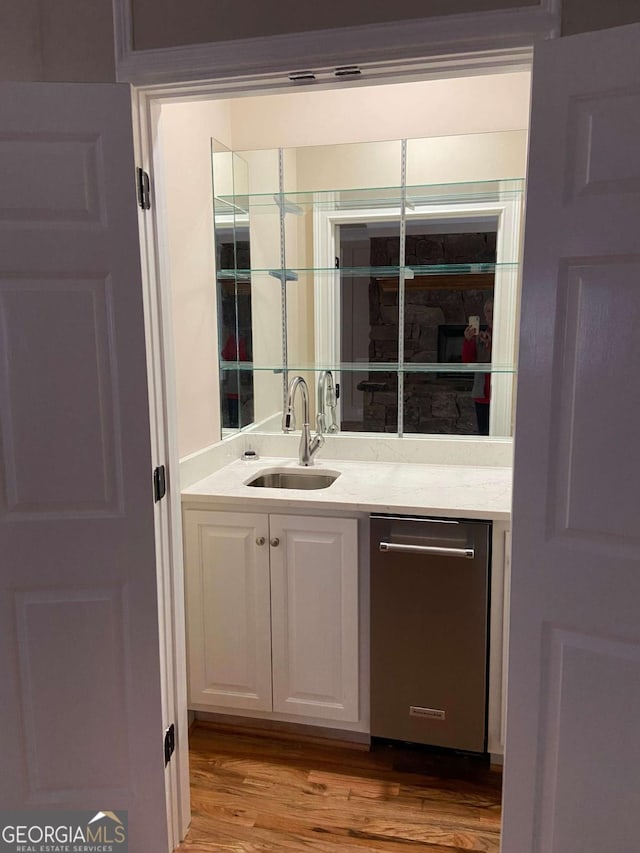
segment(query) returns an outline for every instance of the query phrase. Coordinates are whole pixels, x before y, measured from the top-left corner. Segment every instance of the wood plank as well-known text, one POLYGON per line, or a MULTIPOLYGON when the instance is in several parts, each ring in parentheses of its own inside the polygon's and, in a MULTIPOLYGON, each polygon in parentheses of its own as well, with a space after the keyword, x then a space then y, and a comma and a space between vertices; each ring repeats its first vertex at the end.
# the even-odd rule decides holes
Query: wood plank
POLYGON ((193 822, 186 838, 178 849, 179 853, 219 853, 226 850, 235 853, 307 853, 338 853, 342 851, 410 851, 418 848, 429 853, 498 853, 500 844, 501 773, 474 758, 438 756, 422 751, 374 746, 369 752, 355 751, 338 745, 295 741, 213 729, 196 723, 190 735, 193 822))

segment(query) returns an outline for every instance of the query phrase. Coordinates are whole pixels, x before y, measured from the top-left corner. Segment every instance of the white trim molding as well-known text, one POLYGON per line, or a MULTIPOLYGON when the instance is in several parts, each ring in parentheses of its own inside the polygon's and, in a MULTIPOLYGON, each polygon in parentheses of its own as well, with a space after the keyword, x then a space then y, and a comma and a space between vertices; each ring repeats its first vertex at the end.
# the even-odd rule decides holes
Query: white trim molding
POLYGON ((340 327, 336 322, 336 316, 339 321, 339 297, 340 273, 339 269, 330 274, 317 272, 328 267, 334 267, 336 253, 336 244, 335 225, 338 223, 331 210, 332 198, 330 193, 321 193, 314 196, 313 223, 313 252, 314 280, 314 331, 315 363, 332 367, 337 366, 340 361, 340 327))
POLYGON ((151 176, 153 204, 149 210, 138 212, 140 237, 151 421, 151 441, 155 460, 166 465, 168 476, 167 499, 155 504, 155 528, 158 559, 158 594, 160 651, 163 697, 163 718, 166 724, 174 721, 176 728, 176 753, 164 771, 169 839, 172 850, 184 839, 191 819, 190 802, 186 676, 186 644, 184 598, 181 504, 178 445, 176 429, 175 375, 165 239, 161 223, 164 200, 161 183, 153 179, 159 173, 160 153, 157 130, 159 104, 138 90, 133 90, 133 127, 136 164, 151 176))
POLYGON ((215 81, 230 90, 255 91, 282 86, 288 89, 316 85, 367 85, 384 79, 390 83, 396 73, 404 79, 413 74, 420 77, 483 73, 489 70, 517 69, 529 65, 533 43, 560 34, 560 0, 541 0, 537 5, 519 6, 511 9, 449 15, 234 40, 147 50, 135 50, 133 39, 132 0, 113 0, 117 81, 147 86, 215 81), (357 77, 335 78, 336 67, 355 64, 363 72, 357 77), (289 75, 302 71, 314 73, 315 80, 300 82, 290 81, 289 75))

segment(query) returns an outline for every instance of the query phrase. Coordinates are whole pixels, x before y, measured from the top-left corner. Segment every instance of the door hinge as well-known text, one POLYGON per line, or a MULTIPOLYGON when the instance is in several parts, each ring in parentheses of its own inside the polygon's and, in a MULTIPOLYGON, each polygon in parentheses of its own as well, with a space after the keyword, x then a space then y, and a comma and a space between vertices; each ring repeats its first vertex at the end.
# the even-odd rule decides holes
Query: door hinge
POLYGON ((150 200, 150 179, 148 174, 142 168, 138 167, 137 172, 138 198, 138 202, 141 209, 146 210, 150 209, 151 205, 150 200))
POLYGON ((155 468, 153 475, 153 482, 154 502, 160 501, 166 494, 166 474, 165 465, 160 466, 155 468))
POLYGON ((164 741, 164 752, 165 768, 170 761, 175 749, 175 727, 173 723, 165 730, 164 741))

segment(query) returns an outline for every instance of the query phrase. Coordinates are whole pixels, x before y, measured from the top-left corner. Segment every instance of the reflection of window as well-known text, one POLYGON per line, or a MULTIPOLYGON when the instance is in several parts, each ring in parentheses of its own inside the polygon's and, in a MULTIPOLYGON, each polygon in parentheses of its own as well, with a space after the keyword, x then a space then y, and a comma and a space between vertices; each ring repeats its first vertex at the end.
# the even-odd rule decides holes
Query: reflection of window
POLYGON ((451 426, 461 433, 476 434, 477 426, 472 403, 439 388, 429 401, 430 379, 443 373, 457 373, 456 384, 468 388, 474 372, 455 362, 444 372, 438 359, 438 335, 443 336, 442 326, 466 326, 470 316, 478 315, 482 327, 484 299, 493 292, 494 314, 491 348, 491 372, 490 435, 512 436, 517 343, 516 324, 520 274, 521 194, 499 184, 481 198, 484 185, 473 186, 458 199, 411 204, 402 217, 400 207, 345 209, 316 206, 314 210, 314 266, 326 267, 339 257, 341 271, 332 276, 316 275, 314 281, 315 317, 326 318, 324 323, 316 322, 315 363, 344 363, 338 378, 342 388, 339 401, 342 430, 373 430, 400 434, 444 432, 451 426), (400 232, 404 224, 407 241, 404 247, 404 338, 400 347, 398 339, 400 232), (407 322, 406 311, 416 302, 417 312, 431 321, 427 330, 422 322, 407 322), (373 332, 370 323, 370 300, 375 301, 384 322, 373 332), (436 244, 447 235, 449 264, 437 264, 442 257, 436 244), (384 252, 372 256, 371 240, 383 238, 384 252), (466 412, 467 427, 447 423, 464 417, 461 408, 466 412), (462 248, 468 240, 475 241, 474 255, 462 248), (417 258, 427 258, 426 264, 417 264, 417 258), (407 396, 412 384, 415 394, 407 396), (402 386, 402 402, 397 407, 402 386))
POLYGON ((237 429, 252 423, 254 419, 254 402, 253 371, 247 368, 252 359, 252 316, 249 241, 225 242, 220 240, 217 244, 217 280, 219 313, 220 373, 222 428, 237 429), (246 275, 237 271, 247 269, 246 275))
MULTIPOLYGON (((474 374, 457 371, 413 371, 410 365, 433 365, 439 363, 461 366, 463 334, 471 316, 481 317, 485 332, 484 305, 493 295, 497 234, 495 222, 482 221, 486 230, 470 230, 468 223, 436 223, 412 222, 405 241, 405 266, 416 267, 415 277, 405 281, 404 318, 403 429, 407 433, 438 434, 478 434, 479 429, 473 394, 474 374), (489 272, 447 272, 452 266, 489 265, 489 272), (427 268, 440 267, 437 274, 419 274, 427 268)), ((341 282, 341 360, 371 365, 354 377, 342 375, 342 383, 351 408, 343 406, 341 429, 373 432, 395 432, 398 428, 398 372, 392 368, 399 358, 399 279, 387 273, 376 275, 376 268, 396 268, 401 257, 398 223, 387 223, 387 234, 383 224, 378 223, 371 230, 361 224, 342 225, 339 230, 341 263, 343 267, 365 266, 370 268, 368 277, 343 275, 341 282), (389 364, 388 371, 376 366, 389 364), (359 263, 352 263, 355 253, 359 263)))

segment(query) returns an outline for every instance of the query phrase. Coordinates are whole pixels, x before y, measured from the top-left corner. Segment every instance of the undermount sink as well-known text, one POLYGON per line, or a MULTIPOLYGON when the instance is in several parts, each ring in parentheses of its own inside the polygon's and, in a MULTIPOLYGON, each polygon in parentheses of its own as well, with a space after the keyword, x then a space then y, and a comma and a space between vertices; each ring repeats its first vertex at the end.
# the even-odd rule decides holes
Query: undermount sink
POLYGON ((263 471, 245 484, 248 486, 255 487, 285 489, 302 489, 307 490, 328 488, 340 475, 338 471, 311 471, 307 469, 299 470, 283 470, 275 469, 263 471))

